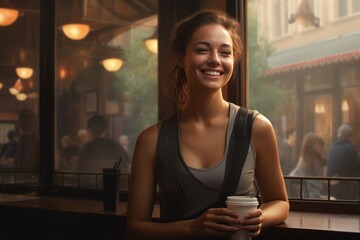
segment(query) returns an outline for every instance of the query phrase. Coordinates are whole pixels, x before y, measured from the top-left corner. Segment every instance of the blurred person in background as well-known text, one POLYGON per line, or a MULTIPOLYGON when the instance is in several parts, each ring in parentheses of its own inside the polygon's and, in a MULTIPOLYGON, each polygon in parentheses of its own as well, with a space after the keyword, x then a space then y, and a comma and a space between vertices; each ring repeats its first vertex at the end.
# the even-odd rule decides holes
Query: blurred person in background
POLYGON ((294 154, 294 150, 296 143, 296 131, 292 129, 286 132, 286 138, 280 141, 279 144, 279 157, 281 166, 283 173, 283 175, 287 175, 295 168, 296 164, 296 162, 294 154))
MULTIPOLYGON (((357 151, 355 147, 352 143, 353 133, 353 128, 348 124, 342 124, 338 129, 336 142, 332 146, 328 153, 327 172, 328 177, 360 177, 360 160, 357 151)), ((336 180, 331 182, 331 193, 336 199, 351 200, 358 199, 359 193, 359 187, 357 182, 352 181, 336 180)))
MULTIPOLYGON (((312 177, 325 177, 325 161, 322 154, 324 149, 324 140, 317 134, 312 132, 306 134, 303 140, 301 150, 300 157, 296 166, 290 173, 289 176, 297 176, 301 177, 305 176, 312 177)), ((303 180, 303 197, 306 198, 315 198, 315 199, 323 197, 323 187, 324 183, 323 180, 303 180)), ((299 184, 293 182, 288 189, 288 193, 290 197, 299 197, 300 189, 299 184)))

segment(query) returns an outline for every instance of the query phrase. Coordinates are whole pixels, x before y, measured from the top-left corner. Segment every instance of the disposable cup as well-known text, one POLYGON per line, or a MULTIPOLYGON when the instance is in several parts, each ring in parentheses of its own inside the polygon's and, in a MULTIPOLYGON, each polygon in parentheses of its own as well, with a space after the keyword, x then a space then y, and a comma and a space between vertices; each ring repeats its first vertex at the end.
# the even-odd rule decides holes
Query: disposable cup
MULTIPOLYGON (((239 219, 241 219, 248 213, 256 209, 257 209, 258 203, 259 205, 257 198, 248 196, 228 196, 226 202, 227 208, 231 209, 235 211, 239 214, 239 219)), ((251 240, 251 236, 250 238, 246 230, 239 230, 231 236, 231 240, 251 240)))
POLYGON ((120 174, 120 169, 113 168, 109 169, 105 168, 107 169, 103 169, 103 203, 104 211, 116 211, 119 199, 119 194, 120 174))

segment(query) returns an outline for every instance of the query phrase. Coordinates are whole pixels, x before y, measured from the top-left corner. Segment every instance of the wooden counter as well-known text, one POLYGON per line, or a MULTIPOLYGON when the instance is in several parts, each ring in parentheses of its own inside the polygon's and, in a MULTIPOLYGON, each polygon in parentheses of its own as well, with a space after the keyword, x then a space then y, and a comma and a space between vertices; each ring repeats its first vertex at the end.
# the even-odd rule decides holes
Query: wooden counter
MULTIPOLYGON (((0 226, 0 240, 2 236, 12 239, 24 239, 22 238, 34 239, 126 239, 125 229, 126 221, 126 214, 127 202, 119 202, 117 212, 104 212, 103 209, 102 201, 98 200, 80 199, 75 199, 60 197, 24 195, 0 194, 0 211, 1 215, 0 226)), ((329 240, 334 239, 360 239, 360 216, 356 215, 330 214, 320 213, 291 212, 285 223, 270 229, 264 230, 262 236, 258 239, 303 239, 307 238, 312 239, 325 239, 329 240)), ((156 206, 153 217, 158 217, 158 206, 156 206)))

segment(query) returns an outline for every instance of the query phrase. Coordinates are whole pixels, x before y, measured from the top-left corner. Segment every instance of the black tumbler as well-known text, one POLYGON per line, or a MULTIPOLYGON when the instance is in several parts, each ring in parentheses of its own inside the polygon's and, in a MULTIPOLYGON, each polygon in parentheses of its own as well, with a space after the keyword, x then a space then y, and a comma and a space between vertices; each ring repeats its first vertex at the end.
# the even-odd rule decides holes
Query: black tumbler
POLYGON ((116 211, 119 199, 119 193, 120 173, 120 169, 114 168, 105 168, 107 169, 103 169, 103 201, 104 211, 116 211))

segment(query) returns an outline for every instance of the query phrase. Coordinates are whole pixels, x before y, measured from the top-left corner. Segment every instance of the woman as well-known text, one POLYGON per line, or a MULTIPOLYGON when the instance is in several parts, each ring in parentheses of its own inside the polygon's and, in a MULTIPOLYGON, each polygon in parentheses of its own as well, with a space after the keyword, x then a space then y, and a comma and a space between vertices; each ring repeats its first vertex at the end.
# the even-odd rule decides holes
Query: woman
MULTIPOLYGON (((234 65, 239 59, 243 51, 240 35, 240 27, 238 22, 217 11, 202 11, 184 20, 174 29, 171 47, 174 65, 172 71, 172 76, 177 83, 176 92, 178 111, 177 128, 172 129, 178 138, 165 139, 174 150, 166 152, 174 155, 185 171, 177 174, 182 174, 180 190, 184 192, 185 185, 196 182, 205 185, 210 189, 219 191, 224 175, 229 133, 233 127, 235 115, 239 107, 224 100, 221 89, 227 84, 234 72, 234 65)), ((133 239, 227 239, 239 229, 247 230, 252 237, 259 235, 262 228, 281 223, 287 218, 289 208, 287 196, 279 162, 275 135, 271 124, 263 115, 257 115, 253 121, 252 141, 236 192, 237 195, 255 195, 254 183, 255 175, 262 199, 260 208, 250 213, 243 219, 238 218, 236 212, 224 207, 210 207, 194 217, 184 214, 185 217, 161 219, 166 222, 155 222, 151 220, 158 182, 160 182, 160 204, 173 204, 174 208, 182 213, 190 213, 198 209, 191 209, 191 203, 184 208, 182 201, 177 201, 178 205, 164 201, 163 194, 173 189, 172 183, 163 182, 162 180, 168 169, 164 168, 167 162, 160 162, 158 157, 167 151, 158 143, 158 138, 168 134, 159 131, 166 120, 143 131, 138 137, 133 158, 132 175, 128 209, 128 238, 133 239)), ((208 200, 200 195, 195 198, 190 194, 197 195, 194 191, 183 195, 185 201, 191 198, 199 202, 208 200)), ((161 205, 161 215, 166 207, 161 205)))
MULTIPOLYGON (((291 171, 290 176, 294 176, 325 177, 325 170, 324 172, 325 161, 322 155, 323 150, 324 146, 324 140, 320 136, 315 133, 310 133, 306 134, 303 140, 301 150, 300 157, 296 167, 291 171)), ((322 198, 321 194, 323 189, 323 181, 317 180, 304 180, 303 183, 303 192, 305 198, 322 198)), ((299 193, 300 189, 298 185, 290 185, 289 194, 290 196, 299 197, 299 193)))

